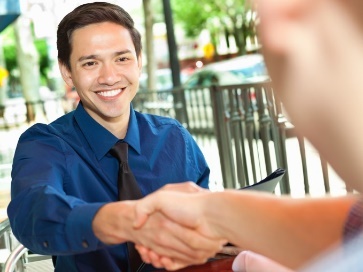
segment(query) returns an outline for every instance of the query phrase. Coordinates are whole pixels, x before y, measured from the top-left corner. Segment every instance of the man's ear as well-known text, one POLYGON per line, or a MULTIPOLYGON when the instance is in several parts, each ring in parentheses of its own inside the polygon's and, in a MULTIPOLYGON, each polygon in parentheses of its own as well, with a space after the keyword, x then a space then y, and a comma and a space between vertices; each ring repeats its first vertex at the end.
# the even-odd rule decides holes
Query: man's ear
POLYGON ((59 61, 58 62, 59 68, 63 79, 65 82, 69 87, 73 87, 74 86, 70 70, 69 69, 63 62, 59 61))
POLYGON ((138 61, 139 75, 140 76, 142 72, 142 54, 141 51, 138 57, 138 61))

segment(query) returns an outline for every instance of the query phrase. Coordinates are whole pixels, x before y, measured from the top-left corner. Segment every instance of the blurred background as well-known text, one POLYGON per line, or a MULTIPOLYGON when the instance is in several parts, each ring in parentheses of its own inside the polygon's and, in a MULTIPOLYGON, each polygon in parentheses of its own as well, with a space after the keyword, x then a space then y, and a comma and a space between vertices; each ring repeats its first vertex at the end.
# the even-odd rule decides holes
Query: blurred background
MULTIPOLYGON (((350 191, 322 157, 304 138, 298 135, 285 113, 283 105, 274 94, 270 78, 260 51, 263 45, 259 41, 256 30, 259 20, 251 0, 108 0, 108 2, 120 5, 131 14, 142 36, 143 48, 143 69, 138 93, 133 101, 134 108, 141 112, 167 116, 177 119, 193 136, 203 152, 210 167, 210 189, 214 191, 230 188, 239 188, 258 182, 277 168, 285 168, 287 172, 274 193, 291 195, 292 197, 321 196, 325 194, 340 195, 350 191)), ((60 76, 57 61, 56 36, 57 25, 65 14, 81 4, 95 1, 77 0, 0 0, 0 267, 4 267, 5 261, 16 264, 16 271, 53 271, 49 256, 46 263, 36 262, 42 259, 34 255, 33 262, 43 264, 32 267, 31 255, 24 254, 21 261, 11 260, 11 252, 15 253, 19 246, 12 235, 6 213, 6 208, 10 200, 11 172, 13 155, 21 133, 36 122, 48 123, 75 109, 79 101, 76 91, 67 87, 60 76), (48 268, 40 270, 45 263, 48 268)), ((13 256, 19 259, 26 250, 24 249, 13 256)))
MULTIPOLYGON (((220 1, 201 0, 197 2, 189 0, 184 1, 172 0, 142 0, 130 1, 114 0, 109 2, 117 4, 123 7, 132 15, 143 38, 144 73, 141 78, 142 89, 167 89, 184 82, 194 70, 208 63, 230 58, 257 50, 260 46, 258 42, 255 29, 256 17, 249 2, 244 0, 220 1), (178 79, 173 79, 174 70, 178 73, 178 79)), ((29 102, 38 100, 43 94, 64 95, 72 91, 66 89, 60 77, 57 64, 56 39, 56 31, 58 23, 64 15, 80 4, 90 2, 83 0, 1 0, 0 5, 0 60, 2 87, 0 105, 8 98, 22 97, 29 102)), ((35 107, 33 115, 29 113, 29 119, 35 118, 38 111, 35 107)), ((73 100, 73 95, 69 94, 69 98, 73 100)))
MULTIPOLYGON (((157 108, 169 101, 172 90, 186 83, 189 87, 214 84, 217 76, 201 74, 189 79, 194 72, 208 64, 254 52, 260 48, 255 29, 257 18, 249 1, 242 0, 222 1, 201 0, 197 2, 190 0, 138 0, 132 1, 114 0, 109 2, 120 5, 130 13, 142 35, 143 47, 143 72, 140 78, 140 92, 169 91, 168 94, 160 94, 153 106, 157 108)), ((50 122, 63 114, 72 110, 77 106, 78 98, 76 91, 67 87, 62 80, 58 69, 56 43, 56 32, 58 24, 65 14, 81 4, 94 1, 76 0, 0 0, 0 124, 2 141, 0 163, 0 179, 9 179, 12 157, 19 133, 35 122, 50 122)), ((244 82, 241 77, 232 74, 221 77, 225 85, 244 82)), ((152 102, 151 95, 147 102, 152 102)))
MULTIPOLYGON (((274 95, 269 76, 260 51, 262 45, 257 36, 258 17, 251 0, 108 0, 119 5, 130 13, 142 35, 143 47, 143 71, 140 77, 140 89, 133 102, 134 108, 142 112, 168 116, 178 119, 193 135, 204 153, 211 169, 210 186, 212 190, 222 190, 226 188, 239 188, 258 181, 279 167, 289 170, 276 192, 301 197, 307 194, 344 193, 346 188, 320 155, 302 138, 295 134, 294 127, 285 115, 282 104, 274 95), (295 174, 292 182, 289 173, 295 174)), ((57 61, 56 36, 57 25, 64 16, 78 5, 94 1, 78 0, 0 0, 0 194, 1 216, 6 218, 6 207, 10 199, 10 178, 12 159, 19 136, 27 128, 36 122, 48 123, 75 108, 79 100, 77 93, 65 85, 59 73, 57 61)))

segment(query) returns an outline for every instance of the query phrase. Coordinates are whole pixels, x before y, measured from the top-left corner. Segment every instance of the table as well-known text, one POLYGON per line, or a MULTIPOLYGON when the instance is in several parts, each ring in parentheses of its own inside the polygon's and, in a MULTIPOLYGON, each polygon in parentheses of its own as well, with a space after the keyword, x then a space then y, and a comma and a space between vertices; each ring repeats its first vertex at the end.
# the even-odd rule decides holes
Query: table
MULTIPOLYGON (((232 264, 235 257, 236 256, 230 256, 225 258, 215 259, 213 260, 201 265, 191 266, 176 271, 178 272, 232 272, 232 264)), ((156 270, 159 272, 165 271, 167 270, 156 270)))

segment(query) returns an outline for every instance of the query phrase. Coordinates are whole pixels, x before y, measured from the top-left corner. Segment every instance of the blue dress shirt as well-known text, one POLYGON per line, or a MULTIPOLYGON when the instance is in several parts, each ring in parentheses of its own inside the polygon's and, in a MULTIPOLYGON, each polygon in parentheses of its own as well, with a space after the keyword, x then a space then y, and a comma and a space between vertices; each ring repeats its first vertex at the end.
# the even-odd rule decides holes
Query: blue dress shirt
MULTIPOLYGON (((69 272, 74 271, 120 271, 121 264, 127 261, 127 248, 125 243, 115 246, 107 246, 96 238, 92 230, 92 221, 96 212, 105 204, 118 200, 117 179, 119 161, 108 153, 112 146, 119 140, 112 134, 98 123, 85 111, 80 103, 76 110, 65 115, 48 125, 36 124, 22 134, 18 143, 13 161, 11 193, 12 199, 8 207, 8 215, 14 235, 26 247, 35 253, 58 256, 56 270, 69 272)), ((193 138, 185 128, 174 119, 135 112, 131 105, 131 111, 128 129, 124 141, 129 144, 129 164, 144 196, 169 183, 175 183, 187 181, 193 181, 202 187, 207 188, 210 171, 203 155, 193 138)))

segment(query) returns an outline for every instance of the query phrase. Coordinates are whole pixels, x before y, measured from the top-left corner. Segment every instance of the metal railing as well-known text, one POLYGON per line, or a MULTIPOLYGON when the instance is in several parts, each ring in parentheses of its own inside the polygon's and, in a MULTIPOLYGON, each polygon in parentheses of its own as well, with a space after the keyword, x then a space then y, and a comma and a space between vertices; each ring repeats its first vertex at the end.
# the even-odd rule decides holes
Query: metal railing
POLYGON ((0 237, 2 237, 7 233, 12 230, 10 228, 10 223, 8 219, 5 220, 1 222, 0 223, 0 237))
MULTIPOLYGON (((306 152, 305 139, 296 135, 294 127, 287 119, 283 112, 283 106, 276 96, 269 82, 259 83, 224 86, 198 87, 185 89, 180 88, 169 91, 144 92, 137 94, 137 99, 133 102, 135 109, 142 112, 163 115, 178 119, 190 132, 196 139, 198 143, 212 138, 217 141, 221 169, 224 188, 239 188, 256 182, 263 178, 277 168, 283 168, 287 170, 292 162, 287 159, 286 140, 293 137, 298 140, 304 190, 306 194, 310 193, 308 166, 306 152), (174 101, 177 96, 179 101, 174 101), (176 111, 179 110, 179 117, 176 111)), ((324 159, 320 158, 321 164, 322 180, 325 192, 330 194, 330 186, 328 165, 324 159)), ((291 193, 289 170, 286 174, 280 185, 280 193, 285 194, 291 193)))
MULTIPOLYGON (((294 128, 288 121, 283 112, 283 104, 275 97, 272 87, 267 83, 244 84, 229 86, 198 87, 185 89, 179 88, 169 91, 149 91, 139 92, 133 100, 133 105, 135 109, 141 112, 167 116, 177 119, 185 126, 194 137, 199 145, 204 145, 208 143, 217 143, 217 155, 220 162, 216 171, 221 173, 224 188, 238 188, 255 182, 263 178, 277 168, 289 169, 290 162, 287 156, 286 143, 287 139, 294 137, 298 140, 304 191, 309 195, 310 189, 308 162, 306 154, 305 139, 294 134, 294 128)), ((47 122, 55 118, 49 117, 49 104, 62 106, 63 98, 33 102, 43 109, 47 122)), ((329 177, 328 165, 322 157, 320 166, 325 192, 329 193, 331 189, 329 177)), ((29 112, 22 110, 18 110, 12 119, 14 127, 29 120, 29 112)), ((291 174, 288 170, 280 185, 281 194, 291 194, 290 183, 291 174)), ((9 164, 9 161, 1 161, 0 155, 0 164, 9 164)), ((57 114, 61 115, 63 110, 58 110, 57 114)), ((22 105, 27 109, 30 105, 22 105)), ((8 126, 9 122, 2 120, 8 126)))

